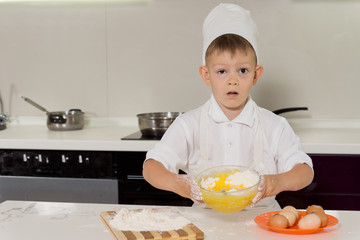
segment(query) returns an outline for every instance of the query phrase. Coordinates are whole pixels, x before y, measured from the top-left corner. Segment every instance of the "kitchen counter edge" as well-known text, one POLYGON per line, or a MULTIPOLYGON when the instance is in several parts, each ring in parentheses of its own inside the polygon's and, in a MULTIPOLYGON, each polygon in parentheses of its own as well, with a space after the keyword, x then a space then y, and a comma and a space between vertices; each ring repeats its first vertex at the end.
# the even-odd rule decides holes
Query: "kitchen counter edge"
MULTIPOLYGON (((136 118, 95 118, 87 119, 84 129, 75 131, 51 131, 47 129, 46 124, 43 124, 46 118, 36 117, 25 117, 15 119, 8 125, 7 129, 0 131, 0 149, 27 149, 56 150, 122 151, 147 151, 153 147, 159 141, 153 140, 121 140, 123 137, 139 131, 136 118)), ((293 128, 295 133, 300 137, 304 151, 309 154, 360 154, 360 119, 287 119, 293 128)))

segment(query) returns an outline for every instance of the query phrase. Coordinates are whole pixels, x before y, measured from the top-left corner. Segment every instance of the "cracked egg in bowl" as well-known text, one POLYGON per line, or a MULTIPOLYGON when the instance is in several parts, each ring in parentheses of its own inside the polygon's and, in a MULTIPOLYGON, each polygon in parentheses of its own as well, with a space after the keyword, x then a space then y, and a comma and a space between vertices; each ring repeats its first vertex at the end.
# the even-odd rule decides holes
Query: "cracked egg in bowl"
POLYGON ((260 182, 260 174, 251 168, 233 165, 224 165, 210 168, 202 172, 196 177, 196 181, 200 188, 205 204, 216 211, 227 213, 237 212, 245 208, 251 204, 252 200, 258 192, 258 186, 260 182))

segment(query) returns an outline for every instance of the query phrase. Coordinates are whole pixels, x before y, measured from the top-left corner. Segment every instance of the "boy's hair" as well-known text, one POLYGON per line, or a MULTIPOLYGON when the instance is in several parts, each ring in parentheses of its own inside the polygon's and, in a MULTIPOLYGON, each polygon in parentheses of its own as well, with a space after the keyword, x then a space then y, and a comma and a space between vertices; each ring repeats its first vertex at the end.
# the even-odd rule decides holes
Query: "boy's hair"
POLYGON ((253 47, 252 46, 247 40, 239 35, 233 34, 225 34, 218 37, 214 40, 211 43, 207 49, 205 54, 205 58, 206 62, 208 61, 208 57, 217 51, 220 52, 225 52, 227 51, 231 53, 231 56, 234 56, 238 50, 239 51, 242 52, 246 54, 250 51, 254 54, 255 58, 255 65, 257 65, 257 57, 253 47))

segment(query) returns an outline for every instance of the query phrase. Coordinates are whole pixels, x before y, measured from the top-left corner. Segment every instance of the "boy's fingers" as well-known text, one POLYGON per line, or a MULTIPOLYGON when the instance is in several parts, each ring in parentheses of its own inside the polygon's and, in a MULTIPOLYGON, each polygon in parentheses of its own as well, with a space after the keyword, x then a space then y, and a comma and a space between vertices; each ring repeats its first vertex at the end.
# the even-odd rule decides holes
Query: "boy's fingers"
POLYGON ((266 185, 266 181, 263 175, 262 175, 260 179, 260 183, 258 187, 258 191, 263 191, 266 185))
POLYGON ((258 201, 260 201, 263 195, 263 193, 259 191, 255 197, 254 197, 250 206, 250 207, 254 207, 258 201))
POLYGON ((266 184, 266 180, 265 180, 264 176, 261 176, 260 183, 258 187, 258 192, 254 198, 253 197, 252 204, 249 206, 253 207, 255 206, 257 202, 261 200, 264 194, 264 192, 263 192, 265 188, 266 184))
POLYGON ((190 196, 191 200, 197 203, 202 204, 203 204, 203 200, 201 192, 199 187, 195 181, 195 179, 193 176, 184 174, 180 174, 176 177, 178 177, 178 180, 186 182, 190 188, 190 196))

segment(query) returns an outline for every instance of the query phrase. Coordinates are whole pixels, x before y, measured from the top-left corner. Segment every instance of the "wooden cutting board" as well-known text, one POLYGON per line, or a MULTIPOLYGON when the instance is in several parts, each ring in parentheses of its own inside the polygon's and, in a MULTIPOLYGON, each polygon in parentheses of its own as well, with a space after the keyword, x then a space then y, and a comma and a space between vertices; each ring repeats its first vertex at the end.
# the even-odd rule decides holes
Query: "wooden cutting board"
MULTIPOLYGON (((104 222, 113 234, 117 240, 150 240, 154 239, 165 240, 204 240, 204 233, 197 227, 193 223, 189 224, 181 229, 168 231, 122 231, 114 228, 108 223, 113 219, 117 213, 116 211, 104 211, 106 212, 101 212, 100 216, 104 222)), ((138 209, 133 211, 139 211, 138 209)))

